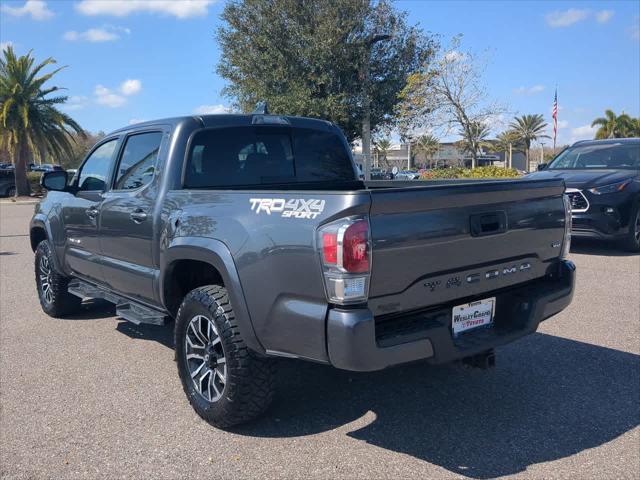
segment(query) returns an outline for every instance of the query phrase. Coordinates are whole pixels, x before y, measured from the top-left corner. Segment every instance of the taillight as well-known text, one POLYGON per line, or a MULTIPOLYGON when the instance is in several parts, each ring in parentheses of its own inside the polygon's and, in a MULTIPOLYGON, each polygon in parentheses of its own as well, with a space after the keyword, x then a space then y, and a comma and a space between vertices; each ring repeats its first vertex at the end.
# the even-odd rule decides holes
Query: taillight
POLYGON ((337 264, 337 234, 333 233, 324 233, 322 236, 322 243, 323 259, 325 263, 333 265, 337 264))
POLYGON ((342 263, 343 267, 347 272, 358 273, 369 272, 369 228, 367 220, 358 220, 347 228, 344 233, 342 244, 342 254, 343 252, 342 263))
POLYGON ((368 219, 362 217, 350 217, 320 227, 318 234, 319 250, 320 250, 327 297, 330 302, 339 304, 360 303, 367 300, 368 296, 370 269, 370 236, 368 219))

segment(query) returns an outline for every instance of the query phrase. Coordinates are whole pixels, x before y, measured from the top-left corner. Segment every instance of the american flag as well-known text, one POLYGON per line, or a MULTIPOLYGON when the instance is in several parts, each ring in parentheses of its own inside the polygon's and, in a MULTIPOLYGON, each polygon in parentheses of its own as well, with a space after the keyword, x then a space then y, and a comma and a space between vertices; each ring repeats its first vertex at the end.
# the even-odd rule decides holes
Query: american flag
POLYGON ((557 94, 557 89, 556 87, 553 106, 552 112, 553 122, 553 138, 554 152, 555 150, 556 143, 557 129, 557 115, 558 111, 557 94))

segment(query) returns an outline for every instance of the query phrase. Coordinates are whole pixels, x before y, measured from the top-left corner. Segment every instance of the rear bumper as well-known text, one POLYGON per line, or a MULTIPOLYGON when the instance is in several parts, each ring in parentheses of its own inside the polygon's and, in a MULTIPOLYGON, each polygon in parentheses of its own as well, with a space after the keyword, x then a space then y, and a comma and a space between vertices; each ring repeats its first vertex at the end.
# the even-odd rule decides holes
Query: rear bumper
MULTIPOLYGON (((385 318, 375 318, 369 309, 333 309, 329 312, 327 328, 328 353, 331 364, 338 368, 355 371, 370 371, 383 369, 390 366, 424 359, 435 364, 449 362, 479 353, 494 347, 508 343, 536 331, 539 323, 566 308, 572 300, 575 281, 575 265, 569 261, 561 261, 557 274, 539 279, 517 287, 496 292, 489 292, 476 299, 497 296, 494 324, 491 328, 474 330, 453 339, 450 328, 452 305, 446 305, 423 311, 385 318)), ((471 298, 456 300, 455 305, 475 300, 471 298)))

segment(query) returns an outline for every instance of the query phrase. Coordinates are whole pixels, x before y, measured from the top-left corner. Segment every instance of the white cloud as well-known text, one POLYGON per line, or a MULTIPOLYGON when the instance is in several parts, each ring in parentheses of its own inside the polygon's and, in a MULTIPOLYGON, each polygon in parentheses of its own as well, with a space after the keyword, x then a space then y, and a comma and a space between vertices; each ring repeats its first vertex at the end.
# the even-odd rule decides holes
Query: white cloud
POLYGON ((0 52, 4 51, 7 47, 12 46, 13 46, 13 43, 11 41, 7 41, 5 42, 0 42, 0 52))
POLYGON ((142 88, 141 81, 136 79, 127 79, 121 84, 120 88, 120 92, 124 95, 128 96, 136 94, 140 92, 142 88))
POLYGON ((585 126, 578 127, 571 130, 571 135, 570 144, 580 140, 593 139, 597 130, 597 127, 591 127, 591 125, 583 125, 585 126))
POLYGON ((194 114, 199 115, 214 114, 218 114, 229 113, 231 109, 227 106, 220 104, 215 105, 203 105, 196 107, 193 111, 194 114))
POLYGON ((92 28, 83 32, 71 31, 67 31, 63 36, 64 39, 68 41, 74 41, 101 42, 105 42, 117 40, 121 38, 120 33, 121 32, 129 34, 130 30, 126 28, 109 26, 105 26, 100 28, 92 28))
POLYGON ((98 15, 125 16, 130 14, 139 12, 156 13, 167 15, 172 15, 181 19, 198 16, 207 16, 209 5, 213 4, 215 0, 112 0, 108 1, 100 0, 83 0, 76 4, 76 8, 81 14, 92 16, 98 15))
POLYGON ((598 23, 605 23, 609 21, 613 16, 614 15, 614 11, 610 10, 603 10, 596 12, 595 16, 598 23))
POLYGON ((143 119, 133 118, 129 120, 128 124, 131 125, 137 124, 140 123, 147 121, 143 119))
POLYGON ((521 86, 518 88, 514 89, 513 93, 520 95, 533 95, 541 92, 545 89, 544 85, 537 84, 530 87, 521 86))
POLYGON ((450 63, 454 63, 460 61, 464 59, 465 55, 464 53, 453 50, 448 52, 447 52, 444 57, 445 61, 449 62, 450 63))
POLYGON ((70 96, 67 101, 62 108, 68 111, 80 110, 87 106, 89 102, 89 98, 85 96, 70 96))
POLYGON ((118 93, 102 85, 97 85, 94 90, 95 100, 98 104, 112 108, 116 108, 125 105, 127 101, 127 97, 137 94, 142 90, 142 85, 140 80, 134 79, 128 79, 121 83, 118 89, 118 93))
POLYGON ((96 98, 96 102, 101 105, 107 106, 111 108, 116 108, 122 106, 126 103, 126 98, 123 96, 115 93, 102 85, 97 85, 94 92, 96 98))
POLYGON ((590 13, 589 9, 574 9, 572 8, 565 11, 555 11, 546 15, 545 18, 547 25, 553 28, 567 27, 579 22, 587 19, 590 13))
POLYGON ((27 0, 22 7, 14 7, 7 5, 3 5, 1 10, 12 16, 23 16, 28 15, 35 20, 45 20, 51 18, 55 14, 50 10, 48 9, 45 1, 39 0, 27 0))
POLYGON ((569 122, 565 120, 561 120, 557 122, 558 128, 559 129, 563 129, 568 127, 569 126, 569 122))

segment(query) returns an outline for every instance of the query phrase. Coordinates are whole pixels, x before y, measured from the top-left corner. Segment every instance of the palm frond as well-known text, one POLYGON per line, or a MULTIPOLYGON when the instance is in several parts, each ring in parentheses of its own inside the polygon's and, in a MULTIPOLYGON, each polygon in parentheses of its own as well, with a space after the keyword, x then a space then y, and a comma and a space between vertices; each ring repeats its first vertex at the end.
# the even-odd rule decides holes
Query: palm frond
POLYGON ((57 158, 71 154, 73 147, 71 133, 84 134, 84 131, 74 119, 56 108, 67 100, 67 95, 49 96, 62 89, 56 86, 45 86, 64 66, 43 74, 43 68, 56 63, 53 58, 48 58, 36 65, 32 52, 18 57, 12 47, 7 47, 0 58, 0 124, 2 128, 0 135, 3 148, 8 149, 16 164, 16 186, 19 182, 19 177, 25 178, 24 173, 26 157, 23 152, 30 150, 33 155, 41 156, 47 154, 57 158))

